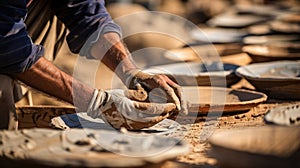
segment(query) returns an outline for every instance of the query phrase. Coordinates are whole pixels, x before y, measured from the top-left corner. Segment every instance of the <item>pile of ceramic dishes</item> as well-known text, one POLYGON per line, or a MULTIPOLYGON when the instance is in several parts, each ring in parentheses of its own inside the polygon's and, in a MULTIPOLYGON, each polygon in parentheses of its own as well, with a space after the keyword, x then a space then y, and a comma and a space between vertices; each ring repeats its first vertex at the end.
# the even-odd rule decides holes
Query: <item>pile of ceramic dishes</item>
POLYGON ((251 34, 254 36, 249 36, 243 39, 245 46, 241 49, 246 53, 252 58, 253 62, 264 62, 280 60, 299 60, 300 58, 300 11, 294 10, 290 10, 286 9, 280 11, 276 14, 274 19, 264 24, 267 31, 262 32, 255 34, 251 34))
POLYGON ((300 61, 275 61, 271 62, 263 63, 258 63, 252 64, 238 68, 236 74, 244 78, 250 82, 256 89, 265 93, 270 97, 278 99, 299 100, 300 98, 300 90, 299 86, 300 78, 300 61))

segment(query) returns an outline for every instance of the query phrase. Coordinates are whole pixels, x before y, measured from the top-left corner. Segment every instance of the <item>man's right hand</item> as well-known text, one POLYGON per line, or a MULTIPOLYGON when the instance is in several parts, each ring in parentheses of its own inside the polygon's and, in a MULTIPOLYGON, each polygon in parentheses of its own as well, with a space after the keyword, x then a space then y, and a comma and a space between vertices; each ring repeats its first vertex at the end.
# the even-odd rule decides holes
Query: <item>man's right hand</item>
MULTIPOLYGON (((95 90, 93 97, 88 108, 88 115, 94 118, 102 118, 105 122, 109 124, 113 127, 117 129, 124 127, 129 130, 138 130, 150 127, 167 118, 174 112, 176 111, 176 105, 173 103, 155 103, 143 102, 129 99, 128 96, 132 98, 131 94, 127 91, 119 89, 113 90, 95 90)), ((139 99, 138 97, 134 99, 139 99)))

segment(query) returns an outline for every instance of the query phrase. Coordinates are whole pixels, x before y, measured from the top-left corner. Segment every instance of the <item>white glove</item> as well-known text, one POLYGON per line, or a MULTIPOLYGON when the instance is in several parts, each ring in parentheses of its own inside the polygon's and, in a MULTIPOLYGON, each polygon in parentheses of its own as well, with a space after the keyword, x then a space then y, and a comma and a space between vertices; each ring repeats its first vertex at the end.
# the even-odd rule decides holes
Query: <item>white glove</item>
POLYGON ((113 90, 95 90, 93 97, 88 108, 87 114, 93 118, 102 118, 105 122, 109 124, 113 127, 117 129, 124 127, 129 130, 138 130, 144 128, 150 127, 156 124, 164 119, 168 117, 175 111, 176 107, 174 103, 156 103, 142 102, 129 99, 128 97, 132 97, 127 91, 119 89, 113 90))

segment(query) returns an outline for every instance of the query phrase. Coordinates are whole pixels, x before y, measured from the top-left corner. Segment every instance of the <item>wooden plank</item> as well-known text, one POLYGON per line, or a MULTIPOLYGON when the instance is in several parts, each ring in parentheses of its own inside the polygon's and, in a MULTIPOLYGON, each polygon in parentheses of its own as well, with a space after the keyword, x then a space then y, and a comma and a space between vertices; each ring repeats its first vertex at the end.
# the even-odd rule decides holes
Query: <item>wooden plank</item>
POLYGON ((19 129, 30 128, 36 127, 41 128, 51 128, 50 123, 51 119, 54 117, 60 116, 60 115, 76 113, 75 108, 71 106, 47 106, 40 105, 36 106, 17 106, 16 109, 19 122, 19 129))

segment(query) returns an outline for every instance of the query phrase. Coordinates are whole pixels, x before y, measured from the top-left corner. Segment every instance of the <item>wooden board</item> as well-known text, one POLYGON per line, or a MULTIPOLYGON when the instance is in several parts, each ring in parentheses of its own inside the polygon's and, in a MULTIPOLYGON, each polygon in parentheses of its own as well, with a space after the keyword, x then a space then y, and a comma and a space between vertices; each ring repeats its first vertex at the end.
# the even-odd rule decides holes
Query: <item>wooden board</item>
POLYGON ((234 89, 214 87, 183 87, 183 96, 186 101, 187 99, 189 112, 191 114, 196 113, 201 114, 205 114, 209 112, 222 112, 227 113, 243 111, 249 110, 254 107, 263 102, 266 101, 267 97, 265 94, 258 92, 246 90, 238 89, 234 89))

